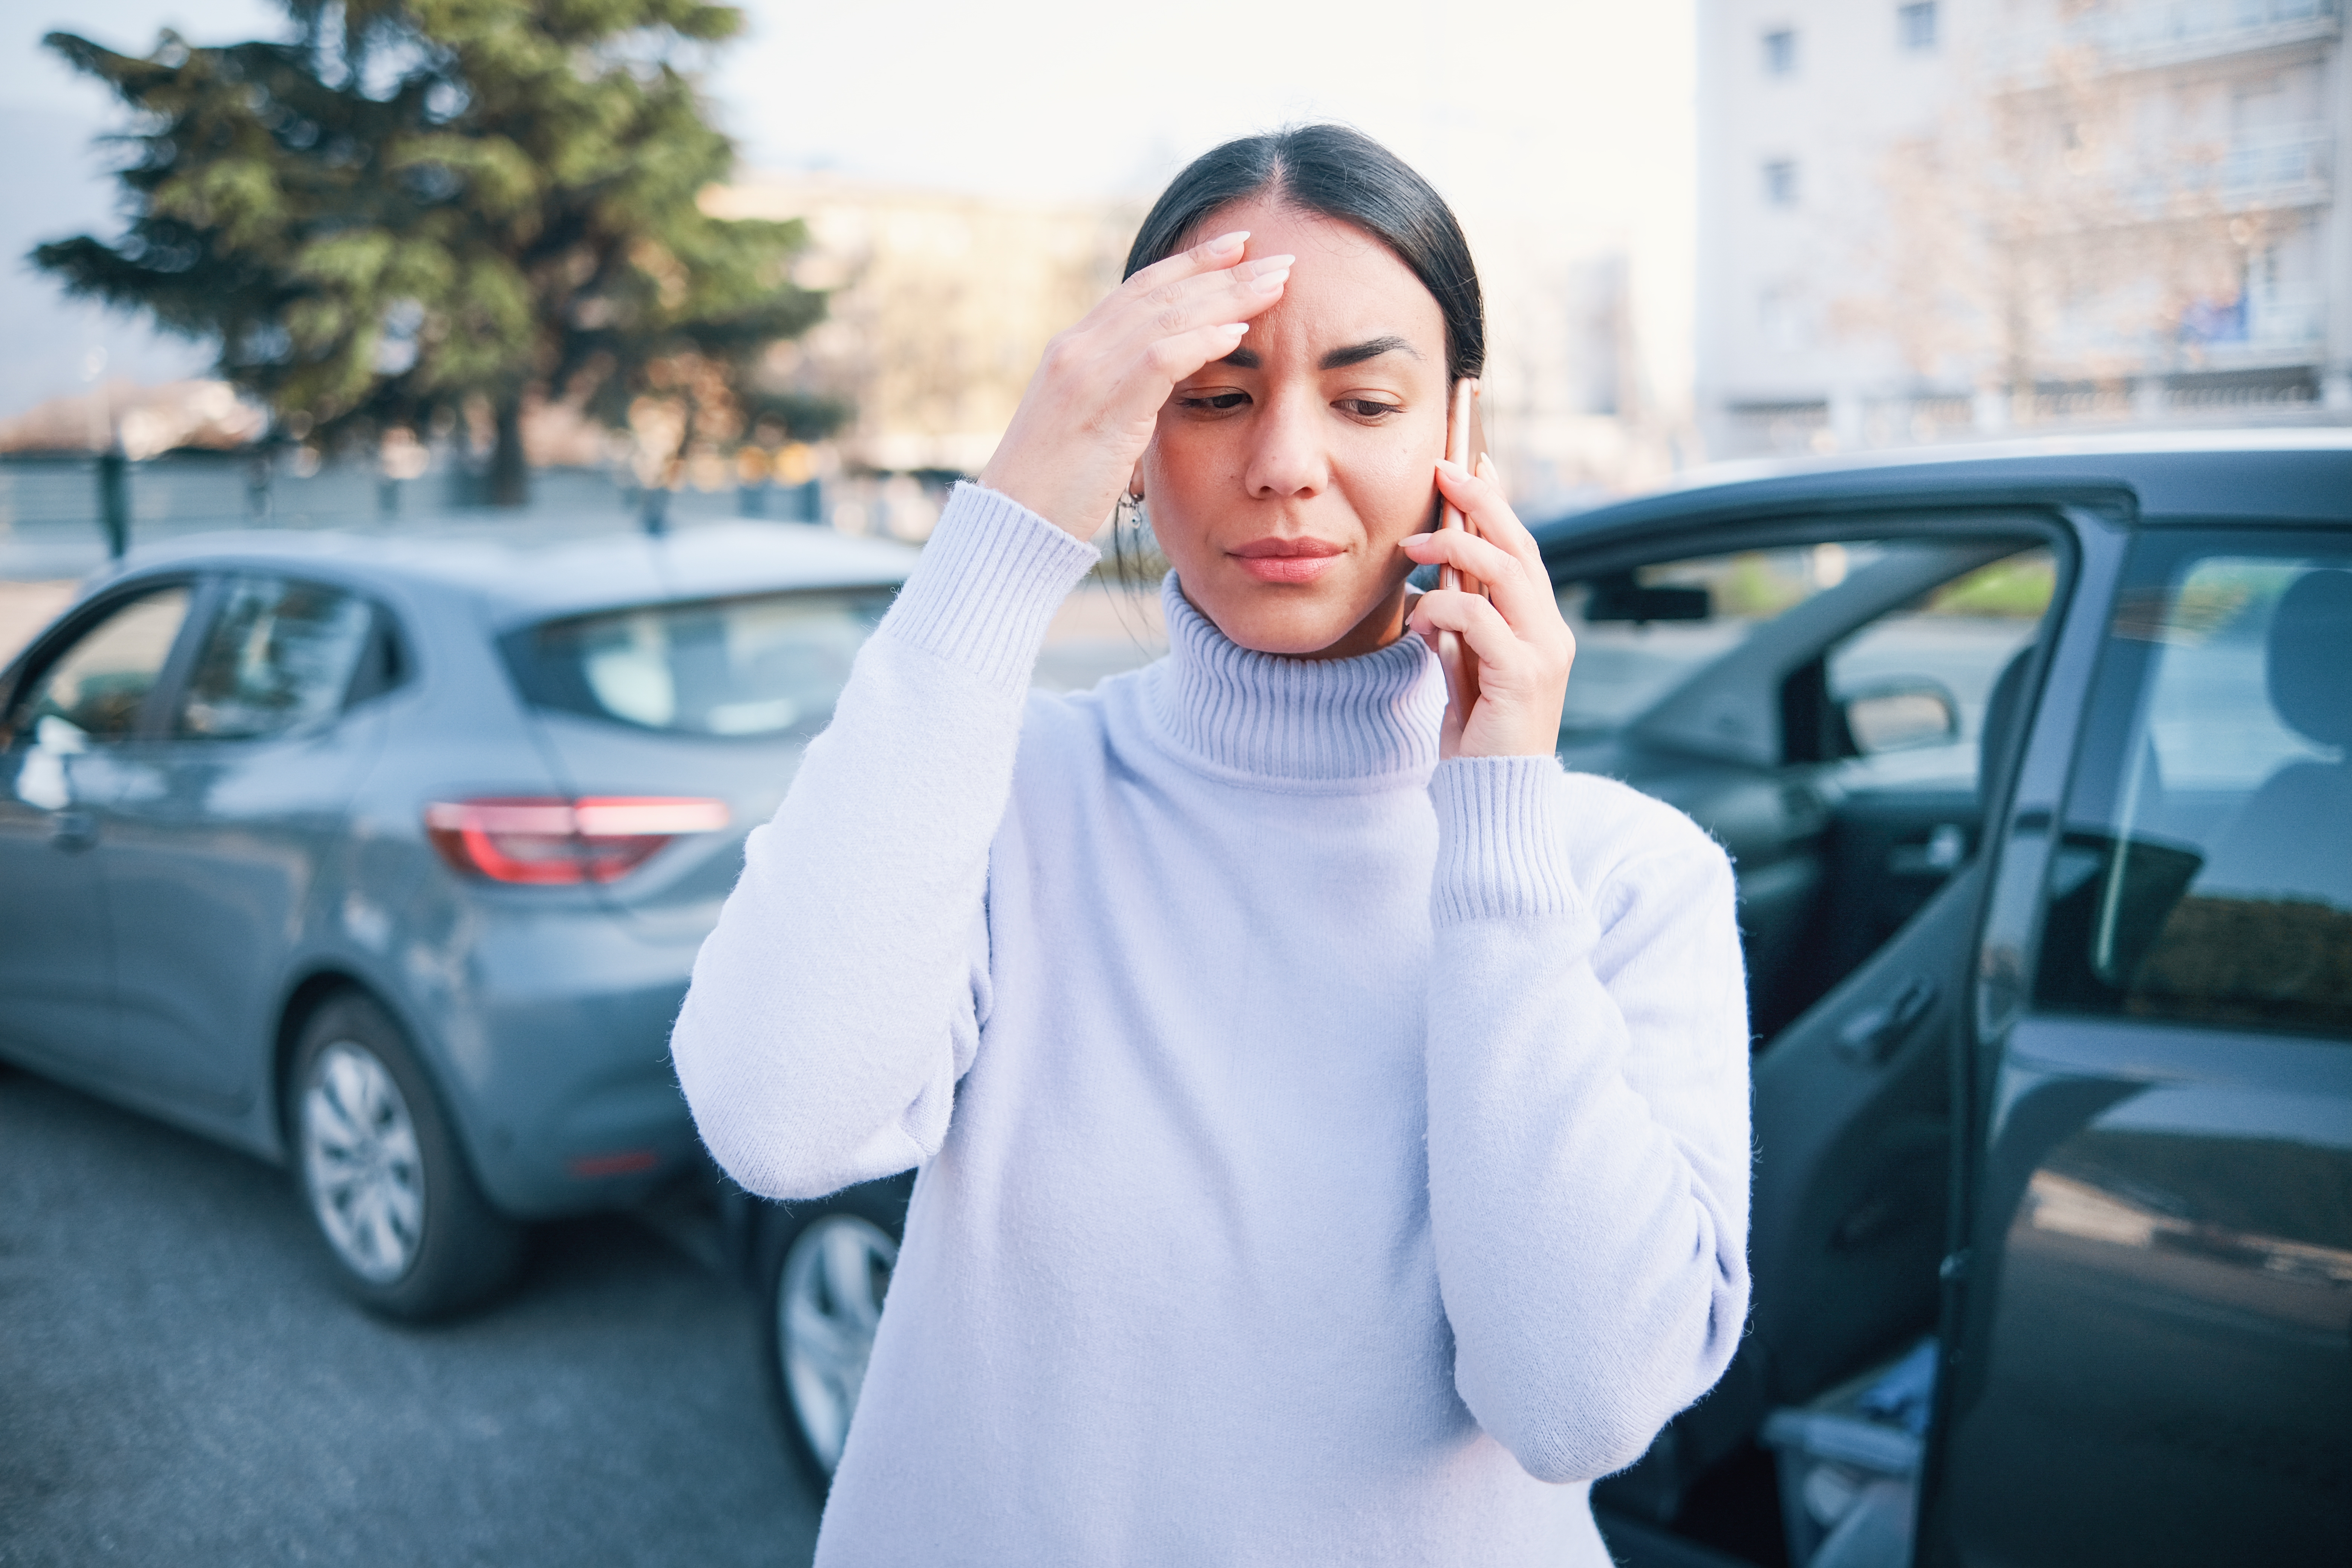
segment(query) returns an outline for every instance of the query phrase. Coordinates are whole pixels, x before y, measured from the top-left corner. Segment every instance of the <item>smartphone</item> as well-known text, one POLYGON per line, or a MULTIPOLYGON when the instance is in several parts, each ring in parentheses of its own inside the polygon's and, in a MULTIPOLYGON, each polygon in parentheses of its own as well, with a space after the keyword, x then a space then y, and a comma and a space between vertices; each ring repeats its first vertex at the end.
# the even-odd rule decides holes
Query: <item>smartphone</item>
MULTIPOLYGON (((1486 447, 1478 404, 1479 384, 1476 378, 1464 377, 1455 383, 1449 408, 1445 453, 1447 459, 1473 471, 1486 447)), ((1445 676, 1455 729, 1465 722, 1477 695, 1476 659, 1456 633, 1440 632, 1436 650, 1445 676)), ((1440 566, 1439 587, 1484 594, 1484 586, 1476 579, 1451 566, 1440 566)), ((1438 528, 1475 530, 1460 509, 1442 499, 1438 528)))

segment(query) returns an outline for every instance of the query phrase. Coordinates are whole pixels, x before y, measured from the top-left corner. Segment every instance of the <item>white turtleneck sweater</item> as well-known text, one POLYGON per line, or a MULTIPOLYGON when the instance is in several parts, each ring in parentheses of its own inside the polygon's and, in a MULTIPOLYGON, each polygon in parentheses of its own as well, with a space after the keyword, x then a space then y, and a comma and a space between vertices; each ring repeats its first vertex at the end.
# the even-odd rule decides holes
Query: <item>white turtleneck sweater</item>
POLYGON ((920 1165, 886 1316, 819 1537, 819 1564, 1605 1564, 1586 1493, 1718 1377, 1747 1310, 1748 1044, 1730 871, 1717 846, 1669 806, 1542 757, 1437 761, 1443 680, 1417 638, 1349 661, 1289 661, 1234 646, 1168 585, 1169 658, 1073 698, 1025 689, 1049 618, 1097 552, 992 491, 964 487, 855 672, 701 952, 672 1044, 678 1073, 709 1147, 745 1187, 790 1199, 920 1165))

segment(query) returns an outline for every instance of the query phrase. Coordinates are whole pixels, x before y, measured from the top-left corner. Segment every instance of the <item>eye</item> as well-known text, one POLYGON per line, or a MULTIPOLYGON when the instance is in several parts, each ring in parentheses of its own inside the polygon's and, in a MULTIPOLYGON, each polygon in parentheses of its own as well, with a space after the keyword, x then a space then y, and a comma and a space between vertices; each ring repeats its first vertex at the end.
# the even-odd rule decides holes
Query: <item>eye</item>
POLYGON ((1351 416, 1370 422, 1376 422, 1402 411, 1401 405, 1367 398, 1340 399, 1337 405, 1342 412, 1351 416))
POLYGON ((1179 407, 1190 412, 1211 413, 1228 412, 1244 405, 1250 400, 1247 394, 1234 391, 1179 395, 1174 400, 1179 407))

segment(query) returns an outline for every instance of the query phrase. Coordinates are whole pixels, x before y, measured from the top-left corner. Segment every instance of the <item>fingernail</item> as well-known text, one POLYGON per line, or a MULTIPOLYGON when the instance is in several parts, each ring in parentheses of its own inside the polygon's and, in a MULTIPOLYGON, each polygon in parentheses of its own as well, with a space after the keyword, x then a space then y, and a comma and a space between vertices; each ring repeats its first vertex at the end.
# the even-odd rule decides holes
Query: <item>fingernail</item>
POLYGON ((1247 331, 1250 324, 1244 321, 1225 324, 1224 330, 1238 337, 1247 331))
POLYGON ((1286 284, 1289 274, 1289 268, 1285 267, 1280 269, 1260 275, 1254 279, 1251 286, 1255 292, 1264 295, 1272 295, 1280 291, 1286 284))
POLYGON ((1250 230, 1230 232, 1208 241, 1205 247, 1211 254, 1222 254, 1239 251, 1249 237, 1250 230))
POLYGON ((1248 264, 1252 276, 1263 276, 1276 270, 1287 270, 1297 260, 1295 254, 1284 254, 1256 258, 1248 264))

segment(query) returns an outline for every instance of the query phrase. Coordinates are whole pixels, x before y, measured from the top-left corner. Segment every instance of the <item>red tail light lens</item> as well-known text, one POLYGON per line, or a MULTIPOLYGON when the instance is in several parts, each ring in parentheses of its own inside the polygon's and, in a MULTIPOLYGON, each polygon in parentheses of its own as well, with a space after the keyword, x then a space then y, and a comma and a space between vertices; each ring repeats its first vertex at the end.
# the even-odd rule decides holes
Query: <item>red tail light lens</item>
POLYGON ((610 882, 626 874, 676 837, 725 828, 730 816, 723 800, 683 797, 506 797, 429 804, 425 814, 428 837, 444 858, 458 870, 501 882, 544 885, 610 882))

